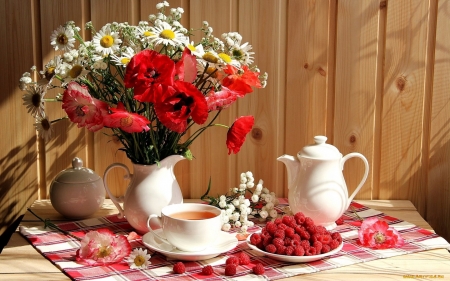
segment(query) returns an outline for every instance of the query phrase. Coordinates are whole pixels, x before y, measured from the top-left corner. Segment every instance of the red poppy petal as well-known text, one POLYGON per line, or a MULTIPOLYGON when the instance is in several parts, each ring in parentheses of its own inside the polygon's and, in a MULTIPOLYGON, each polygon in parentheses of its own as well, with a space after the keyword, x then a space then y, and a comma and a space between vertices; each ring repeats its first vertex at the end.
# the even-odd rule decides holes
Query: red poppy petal
POLYGON ((227 136, 226 145, 229 150, 228 154, 234 153, 235 154, 239 152, 241 147, 245 141, 247 135, 251 130, 254 124, 254 116, 241 116, 236 120, 228 131, 227 136))

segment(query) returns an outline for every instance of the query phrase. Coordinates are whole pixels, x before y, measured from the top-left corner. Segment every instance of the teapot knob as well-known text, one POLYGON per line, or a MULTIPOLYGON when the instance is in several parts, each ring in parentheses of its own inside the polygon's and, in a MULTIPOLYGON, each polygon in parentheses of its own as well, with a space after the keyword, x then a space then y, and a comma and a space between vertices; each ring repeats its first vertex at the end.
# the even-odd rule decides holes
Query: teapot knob
POLYGON ((75 157, 74 159, 73 157, 72 163, 72 167, 77 170, 79 170, 83 167, 83 163, 82 159, 81 159, 77 157, 75 157))
POLYGON ((327 138, 326 136, 315 136, 314 139, 315 143, 318 144, 324 144, 326 142, 327 138))

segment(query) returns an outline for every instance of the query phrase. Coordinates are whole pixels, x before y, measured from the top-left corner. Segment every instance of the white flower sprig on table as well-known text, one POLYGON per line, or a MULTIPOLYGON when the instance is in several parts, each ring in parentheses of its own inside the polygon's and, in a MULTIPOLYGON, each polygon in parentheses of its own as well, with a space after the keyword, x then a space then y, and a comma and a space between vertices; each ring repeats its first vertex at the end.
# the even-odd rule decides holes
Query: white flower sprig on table
POLYGON ((211 181, 206 192, 201 198, 204 201, 209 202, 209 204, 217 207, 222 210, 222 230, 228 231, 232 228, 239 228, 241 232, 247 232, 248 227, 254 226, 254 222, 248 219, 254 217, 262 221, 276 218, 280 214, 286 213, 290 210, 285 209, 277 210, 279 202, 274 192, 270 192, 267 188, 263 187, 263 181, 261 178, 256 186, 252 172, 248 170, 248 172, 240 174, 240 182, 239 186, 230 189, 230 195, 226 194, 215 198, 208 195, 211 185, 211 181), (246 195, 247 192, 251 194, 247 199, 246 195))

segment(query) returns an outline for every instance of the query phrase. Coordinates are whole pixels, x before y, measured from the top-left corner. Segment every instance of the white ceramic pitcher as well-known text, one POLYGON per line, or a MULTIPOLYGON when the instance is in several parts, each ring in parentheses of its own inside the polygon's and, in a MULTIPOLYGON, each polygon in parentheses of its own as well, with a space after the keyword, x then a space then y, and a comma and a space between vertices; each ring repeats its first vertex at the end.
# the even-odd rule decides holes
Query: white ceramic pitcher
POLYGON ((289 191, 288 199, 291 210, 295 213, 302 212, 307 216, 311 217, 316 224, 324 226, 329 230, 336 227, 335 221, 340 218, 347 209, 354 197, 359 191, 365 182, 369 172, 369 167, 367 159, 361 154, 356 152, 347 154, 343 157, 336 147, 326 143, 327 138, 324 136, 314 136, 315 143, 304 147, 301 151, 297 153, 297 158, 289 155, 280 156, 277 160, 282 162, 286 165, 289 191), (364 176, 350 197, 348 195, 348 191, 342 171, 344 167, 345 162, 352 157, 360 158, 363 162, 365 166, 364 176))

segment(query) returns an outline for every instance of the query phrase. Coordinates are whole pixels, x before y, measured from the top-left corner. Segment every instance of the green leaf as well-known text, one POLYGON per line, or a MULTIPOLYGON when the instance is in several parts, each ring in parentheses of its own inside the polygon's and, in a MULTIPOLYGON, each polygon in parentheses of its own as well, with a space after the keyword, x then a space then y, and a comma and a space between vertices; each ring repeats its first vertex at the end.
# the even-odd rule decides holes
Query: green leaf
POLYGON ((205 198, 208 198, 208 194, 210 190, 211 186, 211 177, 210 177, 208 186, 207 190, 204 195, 201 196, 201 200, 206 201, 205 198))

